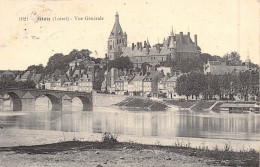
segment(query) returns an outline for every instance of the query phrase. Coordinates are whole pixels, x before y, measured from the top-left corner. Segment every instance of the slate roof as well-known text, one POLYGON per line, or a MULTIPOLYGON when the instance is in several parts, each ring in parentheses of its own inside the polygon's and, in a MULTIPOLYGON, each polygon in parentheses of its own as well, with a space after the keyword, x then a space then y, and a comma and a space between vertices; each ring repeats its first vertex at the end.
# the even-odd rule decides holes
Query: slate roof
POLYGON ((141 81, 148 75, 137 75, 139 76, 135 76, 132 81, 132 82, 135 81, 141 81))
POLYGON ((31 73, 30 71, 27 71, 21 76, 21 80, 25 80, 29 79, 29 77, 31 73))
POLYGON ((111 32, 109 38, 113 38, 119 36, 117 35, 122 35, 123 34, 122 29, 119 22, 119 17, 118 13, 116 13, 115 18, 115 22, 111 32))
POLYGON ((180 34, 175 34, 176 40, 176 44, 177 52, 181 52, 194 53, 198 53, 198 52, 197 48, 188 35, 183 35, 183 39, 180 34))
POLYGON ((167 55, 171 53, 171 48, 176 48, 177 53, 193 53, 197 54, 199 53, 195 44, 188 35, 184 35, 176 34, 175 35, 174 37, 172 33, 172 36, 169 36, 164 42, 163 46, 161 46, 159 50, 155 47, 149 48, 149 52, 147 52, 146 48, 139 49, 138 50, 136 45, 133 50, 132 47, 126 47, 122 48, 122 52, 124 52, 120 55, 125 57, 127 56, 129 57, 138 56, 150 56, 148 55, 154 56, 167 55))
POLYGON ((150 81, 158 79, 160 79, 161 72, 157 71, 151 71, 149 75, 143 79, 145 80, 143 81, 150 81))
POLYGON ((42 74, 36 74, 32 76, 31 79, 35 84, 37 84, 41 81, 43 77, 42 78, 42 74))

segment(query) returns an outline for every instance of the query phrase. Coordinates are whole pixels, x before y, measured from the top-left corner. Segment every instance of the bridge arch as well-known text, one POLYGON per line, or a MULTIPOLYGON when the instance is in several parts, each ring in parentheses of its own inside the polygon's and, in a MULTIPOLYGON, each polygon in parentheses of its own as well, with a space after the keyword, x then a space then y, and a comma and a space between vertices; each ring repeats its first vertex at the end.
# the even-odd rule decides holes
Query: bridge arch
POLYGON ((13 111, 22 111, 22 102, 21 98, 17 93, 13 92, 7 92, 4 96, 7 94, 7 96, 8 94, 11 99, 12 97, 13 105, 13 111))
POLYGON ((83 111, 91 111, 93 109, 93 105, 91 100, 87 97, 81 96, 77 96, 72 99, 72 100, 76 98, 80 99, 83 105, 83 111))
POLYGON ((40 96, 45 96, 50 100, 52 107, 52 109, 50 110, 55 111, 61 111, 62 106, 61 101, 62 100, 54 95, 46 93, 47 94, 43 94, 40 96))

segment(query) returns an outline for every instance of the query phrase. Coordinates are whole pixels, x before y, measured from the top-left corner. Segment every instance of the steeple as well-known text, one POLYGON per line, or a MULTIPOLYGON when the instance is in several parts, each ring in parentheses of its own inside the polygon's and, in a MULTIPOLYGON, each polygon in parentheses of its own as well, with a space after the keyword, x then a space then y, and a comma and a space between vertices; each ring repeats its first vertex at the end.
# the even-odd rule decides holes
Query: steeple
POLYGON ((119 22, 119 16, 117 11, 115 17, 115 22, 109 38, 117 37, 118 36, 123 34, 123 32, 119 22))
POLYGON ((171 37, 172 36, 174 36, 173 27, 172 25, 171 37))
POLYGON ((122 49, 123 47, 127 47, 127 35, 125 31, 124 33, 120 25, 119 21, 119 17, 118 12, 116 12, 115 17, 115 22, 114 24, 111 32, 108 39, 108 52, 107 54, 110 60, 113 60, 119 57, 122 53, 122 49))

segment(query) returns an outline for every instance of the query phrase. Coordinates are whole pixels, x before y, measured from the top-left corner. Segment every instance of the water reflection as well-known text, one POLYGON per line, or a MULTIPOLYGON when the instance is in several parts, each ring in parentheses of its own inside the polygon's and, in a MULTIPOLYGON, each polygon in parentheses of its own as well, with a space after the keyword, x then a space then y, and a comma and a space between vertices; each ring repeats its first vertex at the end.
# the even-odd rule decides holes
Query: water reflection
POLYGON ((221 114, 212 112, 206 113, 198 113, 187 111, 177 111, 155 112, 140 111, 136 112, 132 111, 125 111, 114 108, 95 108, 94 111, 40 111, 28 112, 22 115, 5 116, 0 114, 0 125, 6 127, 10 128, 31 129, 51 131, 82 132, 98 133, 111 132, 118 134, 149 137, 150 136, 156 136, 164 138, 181 137, 210 138, 224 138, 233 139, 256 140, 260 140, 260 115, 254 114, 221 114))

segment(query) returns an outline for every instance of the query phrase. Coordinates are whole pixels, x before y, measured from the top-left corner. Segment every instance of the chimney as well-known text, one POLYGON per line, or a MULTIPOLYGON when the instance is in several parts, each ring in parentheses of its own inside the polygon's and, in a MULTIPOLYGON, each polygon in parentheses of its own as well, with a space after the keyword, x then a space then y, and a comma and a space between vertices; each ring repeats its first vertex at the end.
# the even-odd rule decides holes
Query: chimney
POLYGON ((133 42, 132 44, 132 49, 133 51, 135 46, 133 42))
POLYGON ((180 39, 182 43, 183 40, 183 32, 180 32, 180 39))
POLYGON ((188 37, 188 43, 192 42, 190 40, 190 32, 187 33, 188 37))
POLYGON ((147 46, 147 44, 145 40, 144 42, 144 48, 148 47, 147 46))
POLYGON ((146 45, 146 51, 148 55, 149 53, 149 47, 150 46, 146 45))
POLYGON ((140 44, 140 49, 142 52, 142 42, 138 43, 140 44))
POLYGON ((156 49, 159 53, 160 51, 160 45, 158 44, 156 44, 156 49))
POLYGON ((140 48, 139 42, 137 42, 137 50, 139 50, 139 46, 140 48))
POLYGON ((197 35, 195 34, 194 36, 195 46, 197 46, 197 35))

